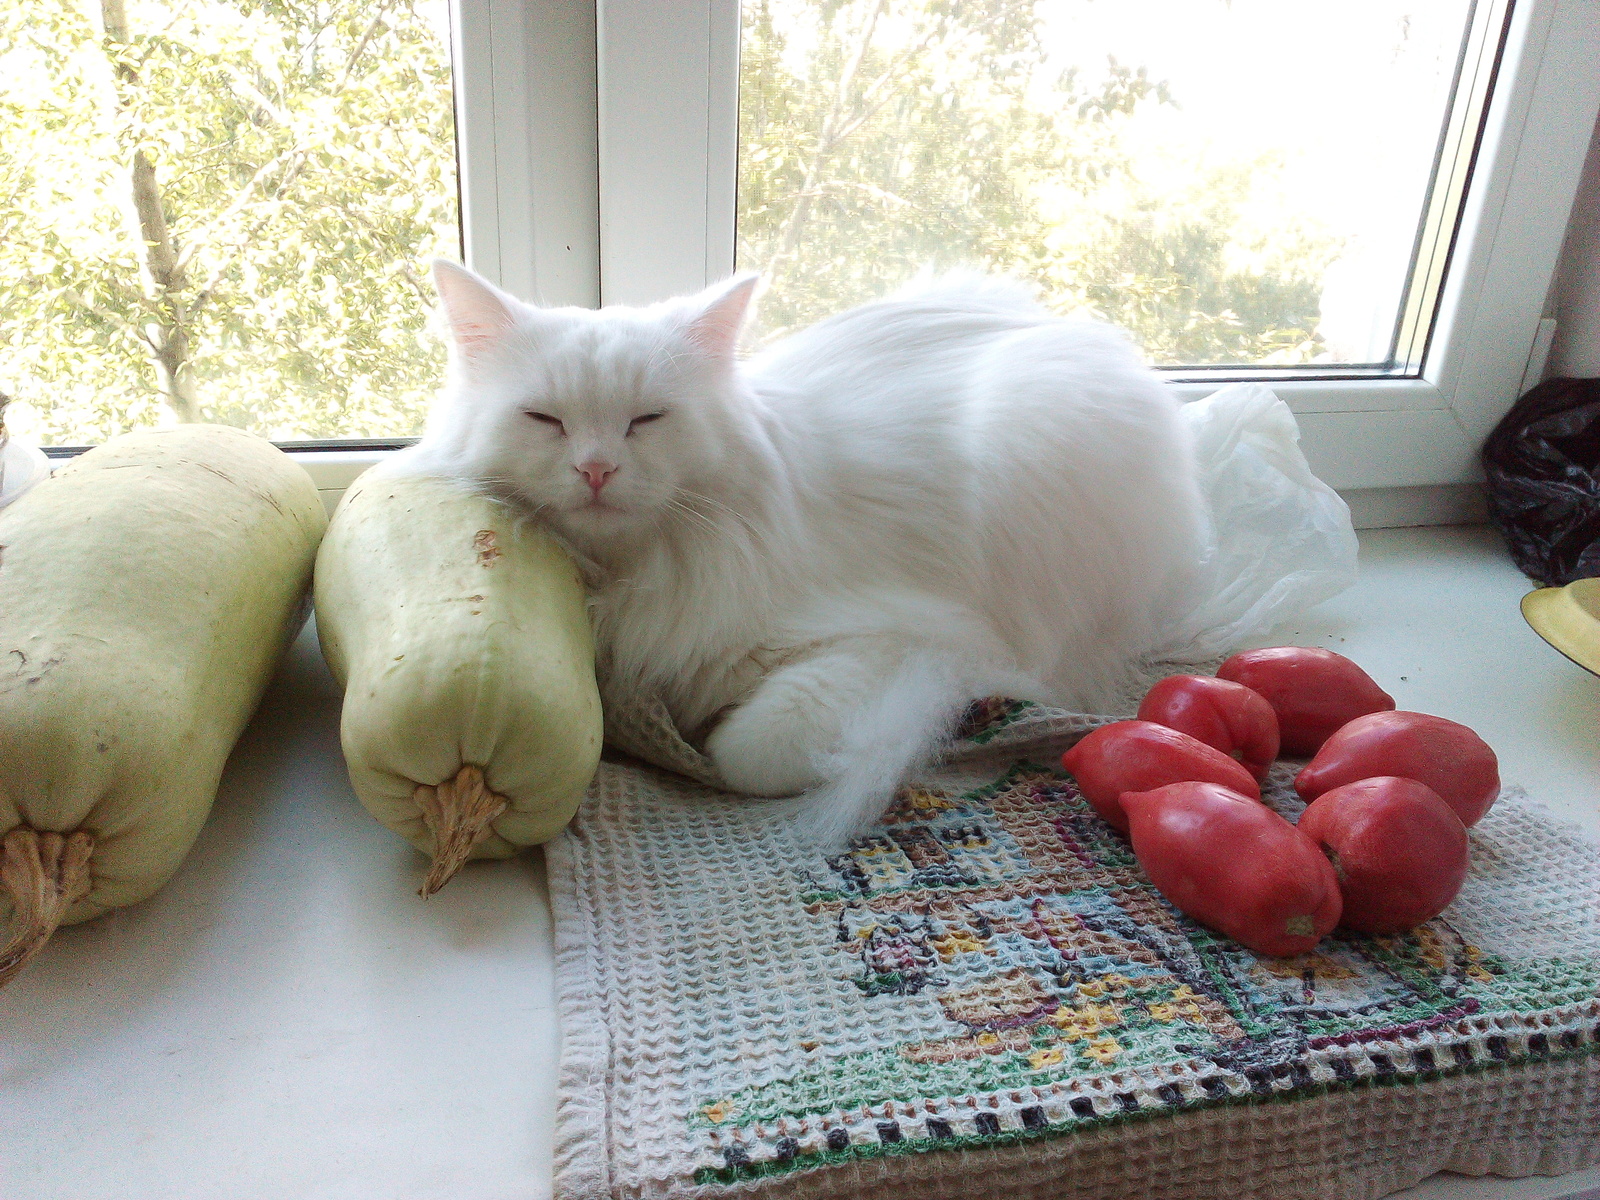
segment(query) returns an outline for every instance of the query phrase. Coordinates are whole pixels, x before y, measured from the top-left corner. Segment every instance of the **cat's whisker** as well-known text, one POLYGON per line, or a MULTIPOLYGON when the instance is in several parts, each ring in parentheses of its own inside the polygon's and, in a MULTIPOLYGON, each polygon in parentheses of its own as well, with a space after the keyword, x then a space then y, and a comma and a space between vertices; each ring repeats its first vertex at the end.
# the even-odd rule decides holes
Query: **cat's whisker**
POLYGON ((762 534, 744 522, 742 530, 737 530, 722 522, 717 521, 674 498, 668 502, 667 511, 692 518, 700 523, 701 527, 722 539, 738 556, 752 581, 763 580, 765 563, 771 556, 762 534))
POLYGON ((765 532, 761 530, 742 513, 723 502, 682 487, 675 487, 675 494, 704 504, 724 513, 738 521, 755 540, 765 548, 767 541, 765 532))
POLYGON ((752 570, 752 578, 763 578, 765 563, 775 557, 770 540, 765 532, 757 527, 746 517, 727 505, 685 489, 676 488, 677 493, 707 505, 715 512, 720 512, 737 522, 738 531, 723 522, 716 521, 689 504, 675 498, 669 501, 669 506, 675 510, 693 514, 720 533, 752 570))
POLYGON ((699 512, 677 500, 669 498, 666 504, 666 511, 690 518, 697 522, 706 530, 713 533, 724 534, 728 532, 704 514, 699 512))
POLYGON ((657 371, 667 366, 676 366, 682 356, 670 347, 664 344, 658 344, 651 349, 647 362, 649 371, 657 371))

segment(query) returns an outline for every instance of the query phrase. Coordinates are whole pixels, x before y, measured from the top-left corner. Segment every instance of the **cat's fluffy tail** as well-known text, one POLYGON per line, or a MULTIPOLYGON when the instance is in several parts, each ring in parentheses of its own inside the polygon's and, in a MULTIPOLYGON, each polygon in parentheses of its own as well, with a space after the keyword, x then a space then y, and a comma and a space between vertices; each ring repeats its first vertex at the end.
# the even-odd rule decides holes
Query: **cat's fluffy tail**
POLYGON ((818 765, 827 782, 801 795, 794 804, 795 830, 802 838, 823 848, 836 848, 877 821, 891 805, 897 791, 912 770, 932 759, 946 742, 975 693, 974 684, 955 663, 933 651, 912 650, 904 656, 887 684, 850 715, 837 747, 818 765))

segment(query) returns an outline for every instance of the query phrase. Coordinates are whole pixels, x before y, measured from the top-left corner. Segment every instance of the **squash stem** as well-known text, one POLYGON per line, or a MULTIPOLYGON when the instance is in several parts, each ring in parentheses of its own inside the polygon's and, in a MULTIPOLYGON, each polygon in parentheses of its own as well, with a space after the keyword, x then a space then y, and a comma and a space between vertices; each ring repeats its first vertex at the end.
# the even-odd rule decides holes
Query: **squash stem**
POLYGON ((18 827, 8 832, 0 843, 0 887, 11 899, 16 931, 0 952, 0 987, 10 981, 34 955, 40 951, 71 908, 90 888, 88 864, 94 843, 92 835, 81 831, 66 835, 18 827))
POLYGON ((424 820, 434 839, 433 862, 418 895, 427 898, 438 892, 467 861, 473 848, 490 832, 490 824, 508 808, 508 800, 488 789, 481 767, 469 764, 462 767, 455 777, 436 786, 418 785, 414 794, 424 820))

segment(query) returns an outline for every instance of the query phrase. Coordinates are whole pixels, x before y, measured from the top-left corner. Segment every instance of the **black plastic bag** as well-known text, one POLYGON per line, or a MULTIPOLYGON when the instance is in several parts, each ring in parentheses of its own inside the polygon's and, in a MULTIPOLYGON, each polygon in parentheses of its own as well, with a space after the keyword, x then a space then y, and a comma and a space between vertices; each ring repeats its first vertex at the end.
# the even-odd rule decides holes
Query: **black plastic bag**
POLYGON ((1600 380, 1559 378, 1539 384, 1518 401, 1488 437, 1481 453, 1487 476, 1489 516, 1507 541, 1513 560, 1526 575, 1545 586, 1563 586, 1579 578, 1600 576, 1600 380))

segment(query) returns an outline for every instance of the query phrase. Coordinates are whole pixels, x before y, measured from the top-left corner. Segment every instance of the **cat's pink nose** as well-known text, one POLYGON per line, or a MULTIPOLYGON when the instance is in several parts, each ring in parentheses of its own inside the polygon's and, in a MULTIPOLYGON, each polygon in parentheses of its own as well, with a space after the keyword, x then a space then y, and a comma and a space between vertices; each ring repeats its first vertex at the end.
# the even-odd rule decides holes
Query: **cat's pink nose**
POLYGON ((584 476, 593 493, 597 496, 608 480, 615 474, 618 469, 616 465, 599 461, 591 461, 574 468, 584 476))

